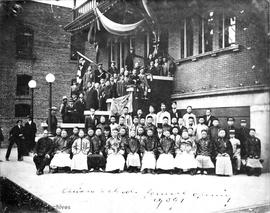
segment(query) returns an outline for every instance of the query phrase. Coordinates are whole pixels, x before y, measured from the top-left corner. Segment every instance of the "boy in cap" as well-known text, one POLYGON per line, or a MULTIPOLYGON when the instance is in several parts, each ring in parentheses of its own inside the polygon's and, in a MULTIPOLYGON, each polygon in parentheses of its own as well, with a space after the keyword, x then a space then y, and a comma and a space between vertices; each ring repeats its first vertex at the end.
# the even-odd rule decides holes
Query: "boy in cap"
POLYGON ((247 160, 246 164, 247 170, 247 174, 248 176, 252 175, 259 176, 261 175, 261 170, 263 167, 261 163, 260 156, 261 158, 261 143, 260 139, 256 137, 256 130, 253 128, 251 128, 249 132, 250 137, 248 138, 247 143, 247 160))
POLYGON ((238 174, 240 172, 241 164, 241 155, 240 157, 241 149, 241 145, 239 140, 235 138, 235 131, 236 130, 232 129, 229 131, 229 135, 230 139, 229 140, 231 143, 233 151, 233 159, 232 157, 233 168, 234 174, 238 174))
POLYGON ((235 123, 235 118, 233 117, 227 117, 227 125, 226 130, 225 128, 227 138, 229 139, 229 131, 231 130, 235 130, 235 137, 238 138, 238 131, 234 125, 235 123))
POLYGON ((196 134, 196 140, 197 140, 201 139, 202 135, 201 136, 202 130, 204 130, 208 131, 208 127, 209 126, 205 125, 205 121, 203 116, 199 116, 199 118, 198 122, 199 122, 196 127, 196 131, 195 136, 196 134))

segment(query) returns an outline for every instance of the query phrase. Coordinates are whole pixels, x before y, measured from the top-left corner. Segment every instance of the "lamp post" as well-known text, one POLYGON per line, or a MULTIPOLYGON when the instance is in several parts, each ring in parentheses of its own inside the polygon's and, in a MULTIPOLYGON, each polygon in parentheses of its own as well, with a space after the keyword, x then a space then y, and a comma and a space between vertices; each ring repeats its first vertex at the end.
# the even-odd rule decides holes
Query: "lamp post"
POLYGON ((53 74, 49 73, 50 74, 47 74, 45 78, 46 80, 49 84, 49 108, 48 123, 48 129, 49 135, 52 135, 51 122, 51 118, 52 102, 52 84, 55 80, 55 76, 53 74))
POLYGON ((34 117, 34 103, 33 105, 34 101, 34 89, 36 88, 37 84, 35 80, 30 80, 28 83, 28 85, 31 90, 31 117, 33 121, 34 117))

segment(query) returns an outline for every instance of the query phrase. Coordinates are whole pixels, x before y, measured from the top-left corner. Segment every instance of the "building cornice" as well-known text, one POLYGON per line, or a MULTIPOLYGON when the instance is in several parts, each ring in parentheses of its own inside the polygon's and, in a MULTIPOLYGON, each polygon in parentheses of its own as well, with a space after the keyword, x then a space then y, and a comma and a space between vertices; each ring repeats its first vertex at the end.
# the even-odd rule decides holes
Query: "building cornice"
POLYGON ((257 85, 255 86, 237 87, 231 88, 217 89, 209 91, 192 92, 188 93, 180 93, 176 92, 173 94, 171 96, 172 99, 188 99, 206 97, 212 96, 229 95, 237 94, 252 93, 256 93, 261 92, 270 91, 270 87, 269 86, 261 85, 257 85))

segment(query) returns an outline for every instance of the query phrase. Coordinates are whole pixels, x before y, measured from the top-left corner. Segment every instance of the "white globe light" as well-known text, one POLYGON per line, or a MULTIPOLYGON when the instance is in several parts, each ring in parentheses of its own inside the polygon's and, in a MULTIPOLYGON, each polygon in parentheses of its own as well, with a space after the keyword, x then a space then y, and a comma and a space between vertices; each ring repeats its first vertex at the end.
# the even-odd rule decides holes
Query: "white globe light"
POLYGON ((55 80, 55 76, 51 73, 50 73, 45 76, 47 77, 45 77, 47 82, 49 83, 53 83, 55 80))
POLYGON ((37 84, 35 80, 30 80, 28 83, 29 88, 33 89, 36 88, 37 84))

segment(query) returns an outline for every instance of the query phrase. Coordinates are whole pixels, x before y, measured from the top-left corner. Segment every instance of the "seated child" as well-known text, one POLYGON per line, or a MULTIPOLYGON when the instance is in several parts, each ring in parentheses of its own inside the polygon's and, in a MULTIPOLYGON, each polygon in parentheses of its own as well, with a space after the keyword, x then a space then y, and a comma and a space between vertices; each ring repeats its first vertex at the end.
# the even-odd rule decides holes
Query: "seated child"
POLYGON ((216 165, 216 174, 219 175, 229 176, 232 175, 232 165, 231 161, 232 151, 232 147, 230 141, 227 139, 225 130, 224 129, 220 129, 218 133, 218 137, 214 144, 215 149, 216 165))
POLYGON ((173 174, 174 166, 174 156, 173 158, 174 150, 174 143, 173 139, 170 138, 170 131, 168 130, 167 129, 164 133, 165 137, 161 139, 159 144, 158 151, 160 155, 159 156, 157 160, 157 164, 156 167, 158 171, 158 173, 163 173, 168 172, 171 174, 173 174))
POLYGON ((136 130, 134 129, 130 131, 130 136, 127 140, 126 149, 127 156, 126 163, 127 168, 129 172, 137 172, 139 171, 141 166, 140 157, 138 153, 139 153, 140 149, 140 143, 138 139, 136 137, 136 130))
POLYGON ((175 161, 175 165, 176 171, 180 174, 183 172, 188 172, 192 175, 194 175, 196 172, 197 166, 197 162, 195 158, 196 148, 195 150, 194 145, 192 141, 189 137, 187 131, 183 131, 182 135, 182 139, 177 143, 175 145, 175 154, 176 152, 175 161))
POLYGON ((196 150, 197 157, 196 157, 198 169, 197 174, 202 174, 200 173, 207 174, 208 174, 209 170, 215 167, 212 161, 211 160, 211 156, 213 148, 213 145, 209 138, 207 134, 207 129, 206 131, 205 129, 201 131, 201 139, 198 140, 196 144, 197 146, 197 152, 196 150))
POLYGON ((142 161, 142 166, 141 168, 142 174, 148 173, 152 173, 153 174, 156 167, 156 156, 155 156, 157 149, 158 142, 157 138, 153 135, 153 129, 149 128, 147 131, 147 135, 146 139, 141 142, 142 161))
POLYGON ((118 129, 116 128, 114 129, 112 129, 112 135, 106 142, 106 147, 105 145, 107 155, 106 172, 110 172, 115 173, 122 172, 124 169, 125 164, 125 160, 123 156, 124 154, 124 144, 122 144, 120 139, 118 137, 118 129))
POLYGON ((260 176, 261 174, 261 170, 263 167, 261 163, 260 157, 261 153, 261 144, 260 139, 259 139, 254 135, 256 134, 255 129, 251 128, 249 132, 250 138, 248 138, 247 143, 247 160, 246 164, 247 170, 247 175, 251 175, 260 176))
POLYGON ((84 173, 86 173, 88 169, 87 160, 87 155, 89 154, 90 148, 90 142, 88 139, 84 138, 84 131, 81 129, 79 132, 79 138, 75 140, 72 146, 72 150, 73 156, 71 163, 71 168, 72 172, 81 171, 84 173))

